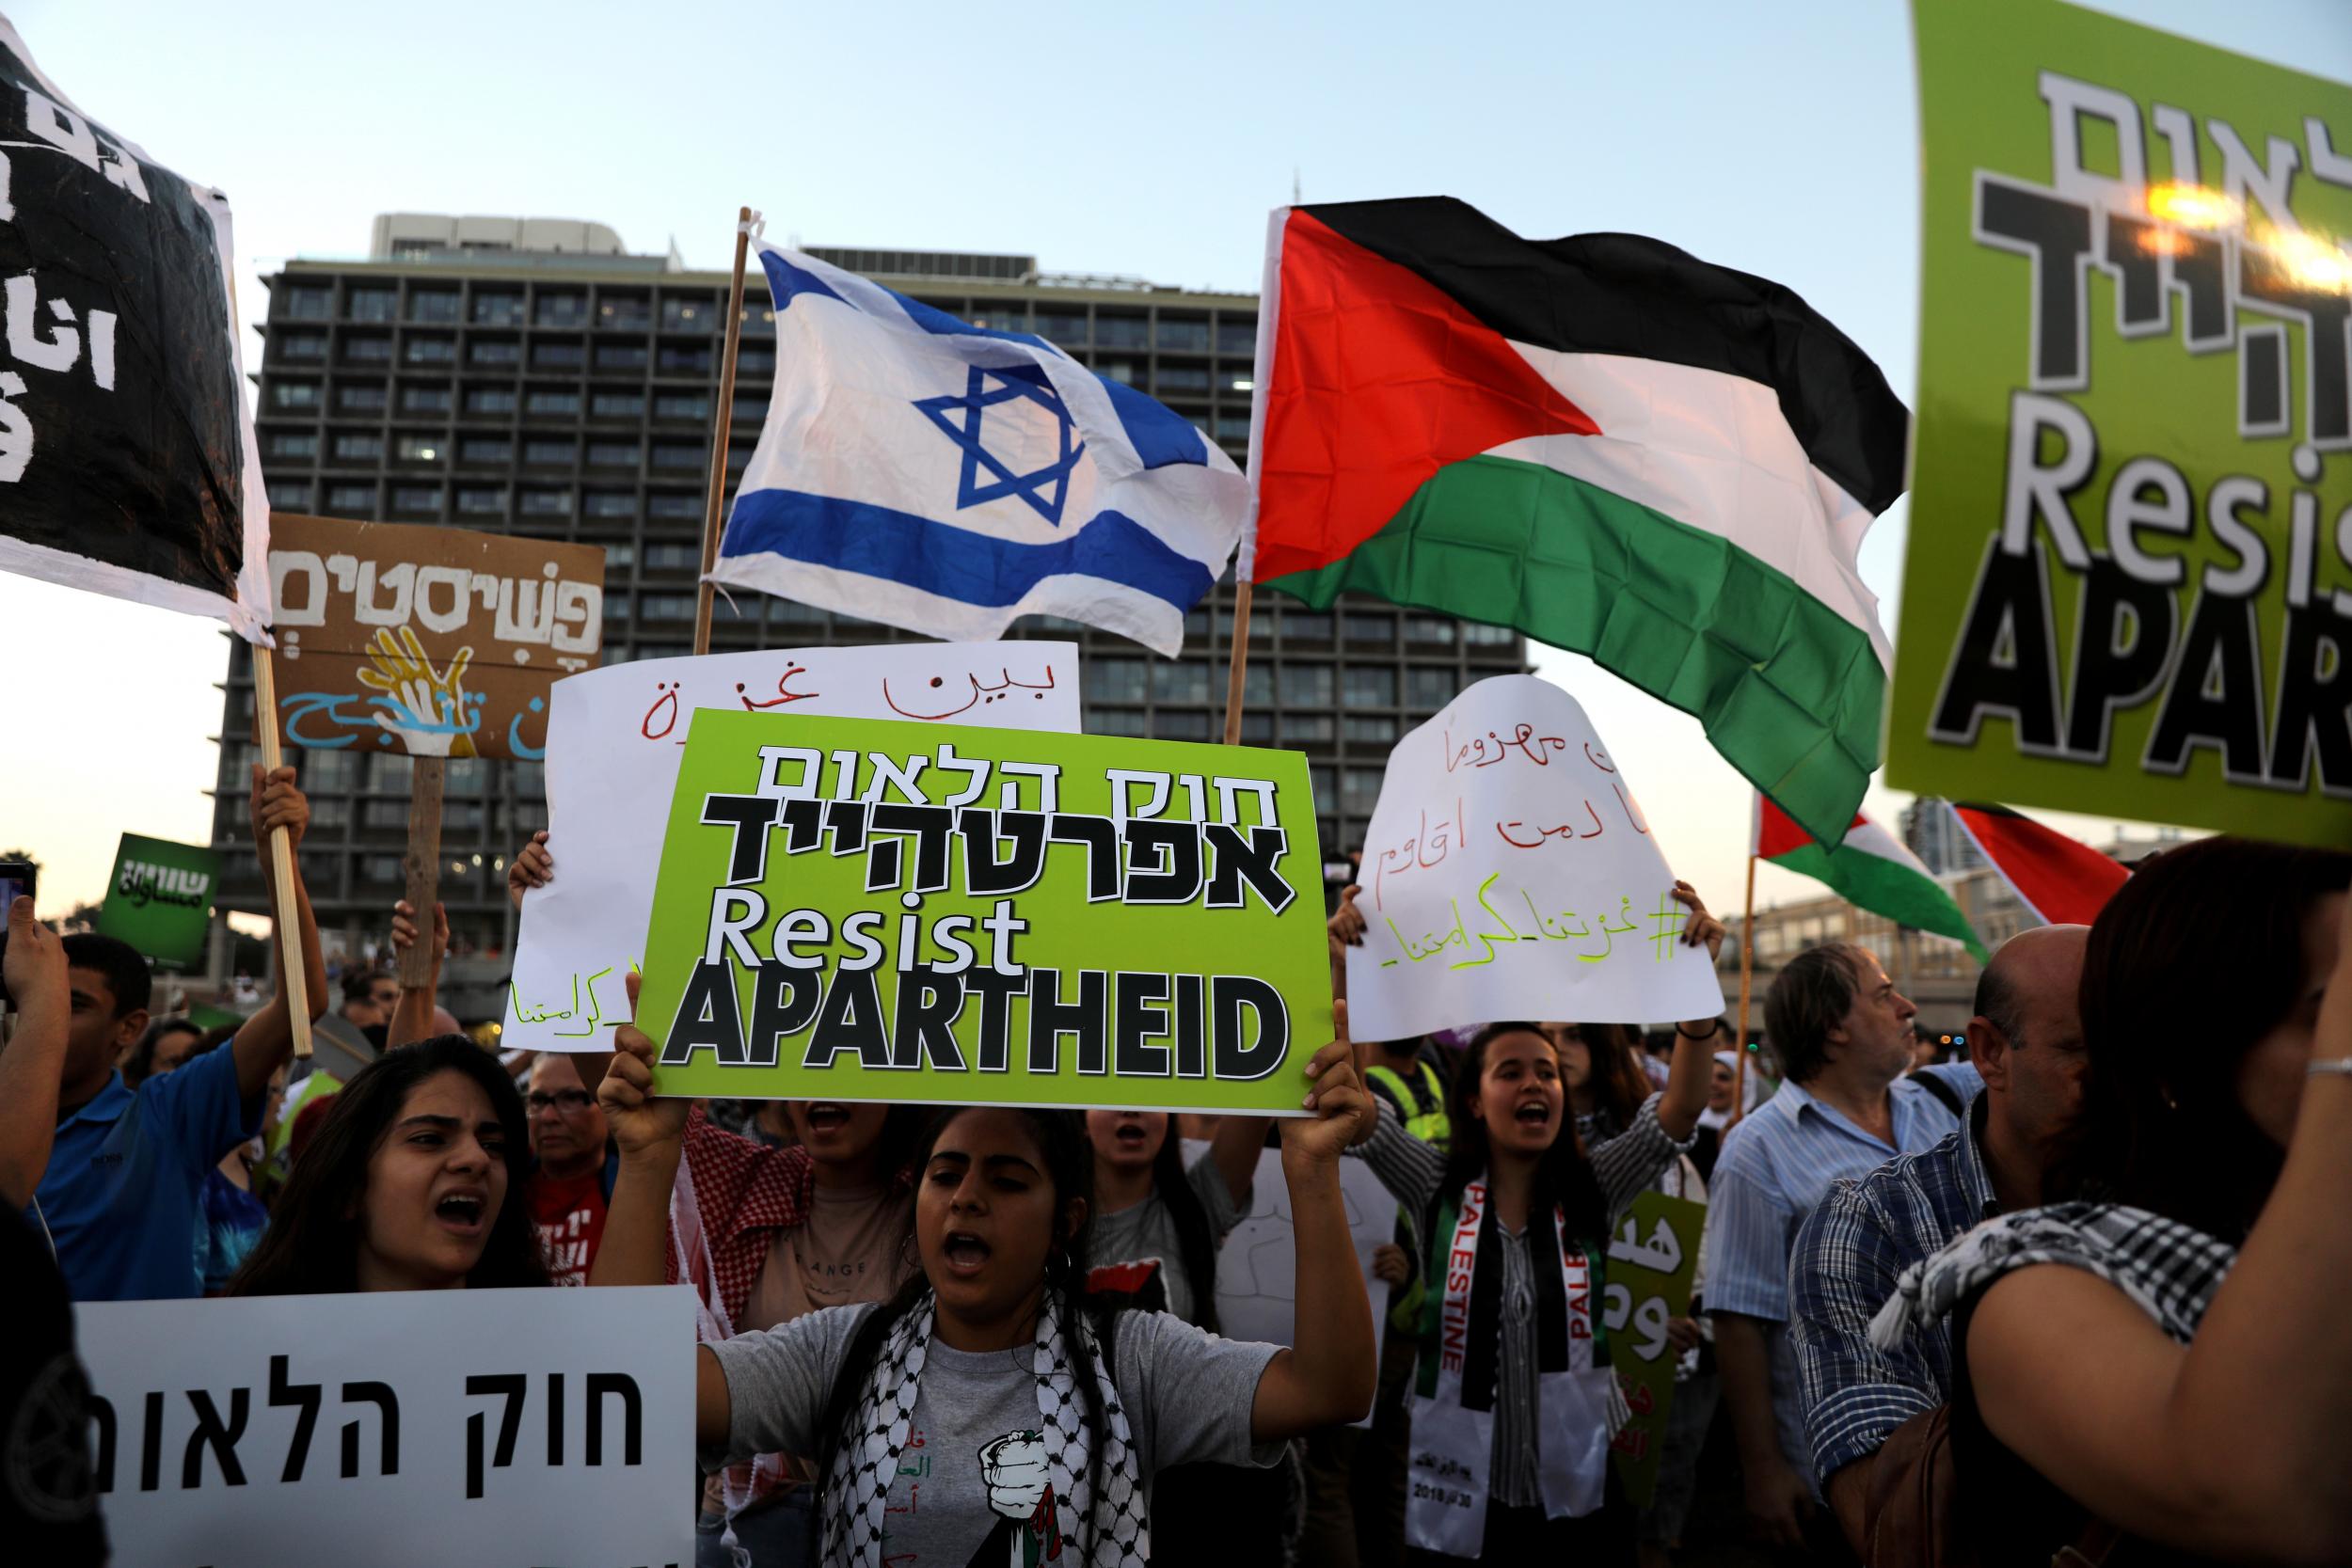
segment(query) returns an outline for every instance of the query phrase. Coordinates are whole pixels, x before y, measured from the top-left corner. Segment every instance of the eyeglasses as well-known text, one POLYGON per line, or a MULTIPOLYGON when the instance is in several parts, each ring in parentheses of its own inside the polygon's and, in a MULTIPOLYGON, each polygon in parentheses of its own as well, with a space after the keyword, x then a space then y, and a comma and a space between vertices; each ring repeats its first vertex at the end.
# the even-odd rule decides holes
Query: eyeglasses
POLYGON ((529 1111, 534 1115, 549 1110, 556 1110, 565 1114, 576 1114, 586 1109, 593 1101, 593 1098, 588 1092, 579 1089, 567 1089, 552 1092, 533 1091, 525 1097, 529 1111))

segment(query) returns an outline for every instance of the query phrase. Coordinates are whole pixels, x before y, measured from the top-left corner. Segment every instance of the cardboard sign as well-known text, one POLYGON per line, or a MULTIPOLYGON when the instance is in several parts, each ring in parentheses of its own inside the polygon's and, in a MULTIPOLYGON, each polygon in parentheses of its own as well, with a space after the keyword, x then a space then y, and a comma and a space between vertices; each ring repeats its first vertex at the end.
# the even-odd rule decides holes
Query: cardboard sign
POLYGON ((1704 1204, 1654 1192, 1642 1193, 1621 1219, 1607 1253, 1605 1319, 1613 1365, 1633 1414, 1612 1443, 1613 1462, 1622 1484, 1637 1507, 1648 1508, 1655 1491, 1680 1356, 1672 1347, 1665 1329, 1669 1319, 1688 1316, 1706 1216, 1704 1204))
POLYGON ((1706 951, 1678 942, 1688 912, 1670 896, 1675 879, 1625 779, 1574 697, 1538 677, 1509 675, 1478 682, 1393 748, 1378 801, 1367 831, 1357 904, 1369 925, 1363 943, 1347 951, 1352 1030, 1359 1039, 1396 1039, 1500 1019, 1645 1022, 1710 1017, 1723 1009, 1722 991, 1706 951))
POLYGON ((655 1082, 661 1094, 1301 1114, 1302 1059, 1332 1037, 1315 823, 1304 759, 1295 752, 702 709, 693 715, 660 861, 638 1020, 661 1046, 655 1082))
POLYGON ((2352 88, 2048 0, 1915 0, 1924 161, 1921 358, 1910 523, 1887 749, 1887 782, 1920 792, 2170 822, 2325 846, 2352 841, 2352 530, 2339 525, 2352 496, 2352 378, 2345 327, 2352 257, 2352 88))
POLYGON ((270 607, 264 565, 270 517, 244 383, 231 290, 233 243, 228 198, 158 165, 136 144, 87 116, 37 67, 12 24, 0 24, 0 569, 190 613, 222 617, 247 639, 262 640, 270 607))
POLYGON ((641 962, 665 828, 691 714, 698 708, 902 720, 949 726, 971 721, 1000 728, 1075 734, 1080 721, 1077 651, 1071 641, 1039 641, 817 647, 640 661, 567 678, 555 689, 548 722, 545 777, 556 880, 526 894, 501 1044, 512 1049, 610 1051, 612 1030, 629 1015, 623 981, 641 962))
POLYGON ((371 523, 278 514, 269 556, 279 652, 278 717, 285 743, 316 749, 396 750, 418 756, 542 758, 550 688, 561 677, 596 666, 603 630, 603 552, 601 548, 432 526, 371 523))
MULTIPOLYGON (((1218 1245, 1216 1293, 1220 1332, 1228 1338, 1293 1346, 1296 1344, 1296 1244, 1289 1194, 1279 1149, 1261 1151, 1244 1217, 1218 1245)), ((1384 1354, 1387 1336, 1379 1331, 1378 1319, 1386 1312, 1391 1287, 1372 1273, 1375 1247, 1394 1239, 1398 1205, 1369 1165, 1359 1159, 1345 1159, 1340 1164, 1342 1194, 1351 1236, 1374 1316, 1376 1352, 1384 1354)), ((1208 1151, 1207 1142, 1187 1140, 1184 1147, 1187 1167, 1208 1151)), ((1368 1428, 1375 1418, 1370 1412, 1352 1425, 1368 1428)))
POLYGON ((77 1304, 78 1346, 97 1393, 94 1444, 98 1486, 116 1568, 310 1568, 323 1560, 353 1565, 436 1562, 682 1565, 693 1560, 691 1511, 681 1504, 680 1478, 693 1452, 694 1297, 689 1286, 629 1289, 463 1291, 77 1304))
POLYGON ((113 874, 95 926, 97 933, 122 940, 161 967, 185 970, 199 961, 210 927, 213 898, 220 872, 220 855, 208 848, 125 833, 121 837, 113 874))

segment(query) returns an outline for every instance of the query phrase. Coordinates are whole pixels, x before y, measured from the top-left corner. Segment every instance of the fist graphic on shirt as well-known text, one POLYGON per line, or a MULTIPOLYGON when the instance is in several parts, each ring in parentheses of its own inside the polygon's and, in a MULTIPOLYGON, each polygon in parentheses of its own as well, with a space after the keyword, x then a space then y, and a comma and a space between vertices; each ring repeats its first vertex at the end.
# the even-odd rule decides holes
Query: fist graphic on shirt
POLYGON ((980 1448, 978 1457, 992 1512, 1017 1522, 1029 1520, 1050 1491, 1051 1481, 1046 1449, 1039 1431, 1019 1431, 1002 1435, 980 1448))

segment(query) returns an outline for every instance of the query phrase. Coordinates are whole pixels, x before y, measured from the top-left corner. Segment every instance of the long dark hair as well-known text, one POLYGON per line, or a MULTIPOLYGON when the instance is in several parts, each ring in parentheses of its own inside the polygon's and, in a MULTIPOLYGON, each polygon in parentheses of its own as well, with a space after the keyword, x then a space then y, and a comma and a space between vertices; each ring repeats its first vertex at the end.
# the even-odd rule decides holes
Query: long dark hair
POLYGON ((1641 1106, 1654 1090, 1641 1061, 1642 1049, 1637 1034, 1629 1026, 1613 1023, 1573 1024, 1585 1045, 1590 1064, 1588 1082, 1597 1110, 1604 1115, 1612 1133, 1629 1130, 1641 1106))
POLYGON ((1190 1289, 1193 1308, 1190 1322, 1212 1334, 1220 1331, 1216 1307, 1216 1244, 1205 1210, 1189 1179, 1175 1117, 1170 1115, 1163 1140, 1152 1165, 1152 1180, 1155 1192, 1165 1205, 1178 1238, 1180 1257, 1190 1289))
MULTIPOLYGON (((1491 1162, 1491 1145, 1486 1122, 1470 1113, 1480 1097, 1486 1055, 1493 1040, 1512 1033, 1531 1034, 1557 1054, 1557 1048, 1534 1022, 1510 1022, 1488 1024, 1473 1037, 1448 1094, 1453 1140, 1437 1196, 1440 1202, 1484 1176, 1491 1162)), ((1565 1104, 1565 1086, 1563 1114, 1557 1136, 1537 1165, 1529 1204, 1530 1216, 1548 1215, 1555 1205, 1564 1211, 1571 1236, 1589 1241, 1606 1237, 1608 1217, 1605 1199, 1575 1130, 1572 1107, 1565 1104)), ((1434 1235, 1434 1214, 1423 1227, 1423 1235, 1434 1235)))
MULTIPOLYGON (((1056 1313, 1089 1439, 1089 1490, 1084 1539, 1093 1541, 1093 1506, 1102 1494, 1106 1414, 1097 1383, 1095 1362, 1079 1327, 1083 1320, 1106 1347, 1116 1324, 1086 1298, 1080 1263, 1093 1214, 1093 1155, 1081 1113, 1007 1107, 1021 1117, 1038 1142, 1053 1191, 1057 1225, 1073 1198, 1085 1204, 1080 1221, 1047 1252, 1043 1310, 1056 1313)), ((817 1429, 822 1440, 816 1469, 819 1486, 830 1489, 834 1461, 843 1445, 859 1441, 865 1434, 848 1430, 891 1328, 916 1306, 930 1287, 919 1268, 888 1302, 864 1316, 847 1348, 817 1429)), ((931 1117, 917 1142, 910 1164, 919 1172, 927 1164, 940 1137, 958 1117, 981 1106, 946 1108, 931 1117)), ((846 1507, 845 1498, 826 1497, 827 1508, 846 1507)), ((812 1527, 821 1540, 821 1522, 812 1527)))
POLYGON ((2143 1207, 2233 1243, 2242 1243, 2266 1200, 2283 1162, 2283 1151, 2245 1114, 2235 1086, 2240 1065, 2251 1047, 2295 1010, 2312 979, 2304 971, 2302 927, 2314 903, 2352 883, 2352 854, 2221 837, 2192 842, 2145 860, 2098 914, 2088 940, 2079 1001, 2090 1063, 2080 1144, 2057 1180, 2058 1191, 2143 1207))
POLYGON ((509 1181, 478 1262, 466 1280, 471 1288, 546 1286, 551 1282, 522 1191, 530 1170, 527 1117, 521 1096, 494 1057, 463 1035, 445 1035, 390 1050, 360 1070, 334 1098, 333 1106, 295 1164, 265 1232, 227 1290, 229 1296, 351 1292, 357 1289, 357 1259, 369 1163, 414 1088, 443 1071, 459 1071, 483 1088, 505 1133, 503 1156, 509 1181))

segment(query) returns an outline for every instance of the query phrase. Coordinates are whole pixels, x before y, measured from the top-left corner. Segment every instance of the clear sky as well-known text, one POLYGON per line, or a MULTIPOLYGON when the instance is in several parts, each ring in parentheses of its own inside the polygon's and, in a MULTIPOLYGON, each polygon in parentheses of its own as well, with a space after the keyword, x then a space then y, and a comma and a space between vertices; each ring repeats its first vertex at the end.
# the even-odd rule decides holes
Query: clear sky
MULTIPOLYGON (((246 313, 260 314, 258 277, 289 255, 364 255, 373 214, 399 210, 586 218, 612 225, 637 251, 678 246, 691 266, 724 265, 739 203, 764 210, 771 235, 815 244, 1019 251, 1052 270, 1129 274, 1165 284, 1255 291, 1267 212, 1300 183, 1310 201, 1450 193, 1532 237, 1606 230, 1646 233, 1794 287, 1873 354, 1906 402, 1913 393, 1918 261, 1916 146, 1908 8, 1900 0, 1616 4, 1549 0, 1437 8, 1374 0, 1277 4, 828 7, 672 0, 662 6, 419 0, 391 8, 283 0, 220 6, 171 0, 15 0, 7 8, 41 67, 94 118, 233 199, 246 313)), ((226 646, 215 625, 0 575, 7 776, 0 787, 0 848, 24 843, 47 862, 41 913, 100 896, 121 830, 199 842, 208 835, 226 646)), ((1540 668, 1581 698, 1639 791, 1670 860, 1722 909, 1737 909, 1750 794, 1690 721, 1573 657, 1544 653, 1540 668)), ((2352 5, 2334 0, 2114 0, 2102 9, 2338 80, 2352 79, 2352 5)), ((1865 545, 1862 567, 1893 629, 1904 531, 1899 503, 1865 545)), ((1766 867, 1758 902, 1804 895, 1819 886, 1766 867)), ((2099 819, 2051 818, 2090 837, 2112 831, 2099 819)), ((1875 790, 1867 808, 1891 817, 1902 798, 1875 790)))

